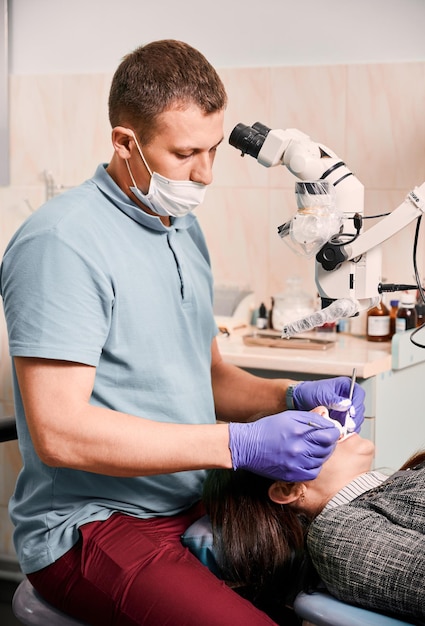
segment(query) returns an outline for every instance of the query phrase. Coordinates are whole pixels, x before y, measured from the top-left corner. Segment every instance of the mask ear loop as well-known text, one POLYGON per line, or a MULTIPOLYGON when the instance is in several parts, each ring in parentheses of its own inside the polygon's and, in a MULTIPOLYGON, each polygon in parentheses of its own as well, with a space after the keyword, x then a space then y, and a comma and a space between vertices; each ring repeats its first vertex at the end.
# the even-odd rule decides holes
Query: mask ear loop
POLYGON ((125 159, 126 167, 127 165, 128 172, 133 184, 133 186, 137 188, 137 186, 133 175, 131 171, 129 163, 128 164, 128 159, 125 159))
POLYGON ((145 166, 151 177, 153 176, 152 172, 147 163, 142 151, 140 147, 137 139, 135 134, 133 130, 131 130, 136 146, 142 159, 145 166))

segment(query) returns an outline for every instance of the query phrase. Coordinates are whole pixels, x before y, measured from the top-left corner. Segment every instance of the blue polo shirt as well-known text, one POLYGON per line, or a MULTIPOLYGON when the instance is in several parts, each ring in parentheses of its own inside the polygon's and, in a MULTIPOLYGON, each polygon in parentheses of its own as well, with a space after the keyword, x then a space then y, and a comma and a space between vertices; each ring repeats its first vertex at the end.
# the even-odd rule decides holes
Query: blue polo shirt
MULTIPOLYGON (((21 226, 10 242, 3 259, 0 284, 8 330, 11 356, 38 357, 83 363, 97 367, 91 404, 158 421, 189 424, 215 423, 215 414, 211 383, 211 343, 216 332, 212 308, 213 287, 208 251, 197 219, 192 215, 173 219, 170 227, 164 226, 158 217, 145 213, 128 198, 100 165, 92 179, 46 203, 21 226)), ((190 471, 148 477, 120 478, 45 466, 35 453, 28 430, 19 389, 13 371, 16 414, 23 465, 10 506, 11 518, 16 527, 14 539, 22 570, 27 573, 41 569, 60 557, 78 540, 78 527, 89 521, 105 519, 117 510, 143 518, 176 514, 200 499, 204 471, 190 471)))

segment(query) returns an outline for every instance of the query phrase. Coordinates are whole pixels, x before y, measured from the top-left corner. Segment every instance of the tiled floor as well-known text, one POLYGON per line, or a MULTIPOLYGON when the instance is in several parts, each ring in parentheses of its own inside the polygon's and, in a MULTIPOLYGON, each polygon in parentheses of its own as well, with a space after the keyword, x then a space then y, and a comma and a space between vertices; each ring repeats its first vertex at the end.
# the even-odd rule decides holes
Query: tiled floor
POLYGON ((11 602, 14 592, 16 588, 19 583, 4 580, 0 580, 0 622, 1 626, 19 626, 20 623, 13 615, 11 607, 11 602))

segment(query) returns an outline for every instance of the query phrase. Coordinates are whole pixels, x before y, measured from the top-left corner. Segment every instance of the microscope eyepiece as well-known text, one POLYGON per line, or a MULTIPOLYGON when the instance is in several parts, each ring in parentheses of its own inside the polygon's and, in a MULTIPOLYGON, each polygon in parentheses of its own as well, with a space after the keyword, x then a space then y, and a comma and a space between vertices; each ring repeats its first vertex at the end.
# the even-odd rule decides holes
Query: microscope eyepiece
POLYGON ((256 159, 270 130, 268 127, 258 122, 257 122, 251 126, 248 126, 241 123, 237 124, 229 136, 229 144, 242 151, 242 155, 248 154, 256 159))

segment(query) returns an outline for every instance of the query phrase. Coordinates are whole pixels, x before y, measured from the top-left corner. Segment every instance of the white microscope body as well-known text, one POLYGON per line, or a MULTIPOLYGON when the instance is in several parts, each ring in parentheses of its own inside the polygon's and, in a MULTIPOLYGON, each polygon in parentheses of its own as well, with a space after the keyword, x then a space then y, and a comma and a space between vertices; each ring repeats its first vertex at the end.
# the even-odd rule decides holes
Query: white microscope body
MULTIPOLYGON (((347 239, 343 233, 337 233, 324 245, 316 256, 315 280, 319 294, 325 307, 329 304, 335 311, 335 318, 348 317, 376 305, 381 296, 381 251, 380 244, 421 216, 425 209, 425 182, 409 193, 403 203, 367 231, 347 239)), ((251 127, 239 123, 233 130, 229 139, 230 144, 257 159, 259 163, 266 167, 282 165, 302 181, 327 181, 333 185, 336 206, 343 214, 344 231, 349 220, 351 224, 355 215, 364 216, 364 187, 334 152, 322 144, 312 141, 309 136, 296 129, 271 129, 258 122, 251 127)), ((318 317, 316 326, 322 322, 318 317)))

